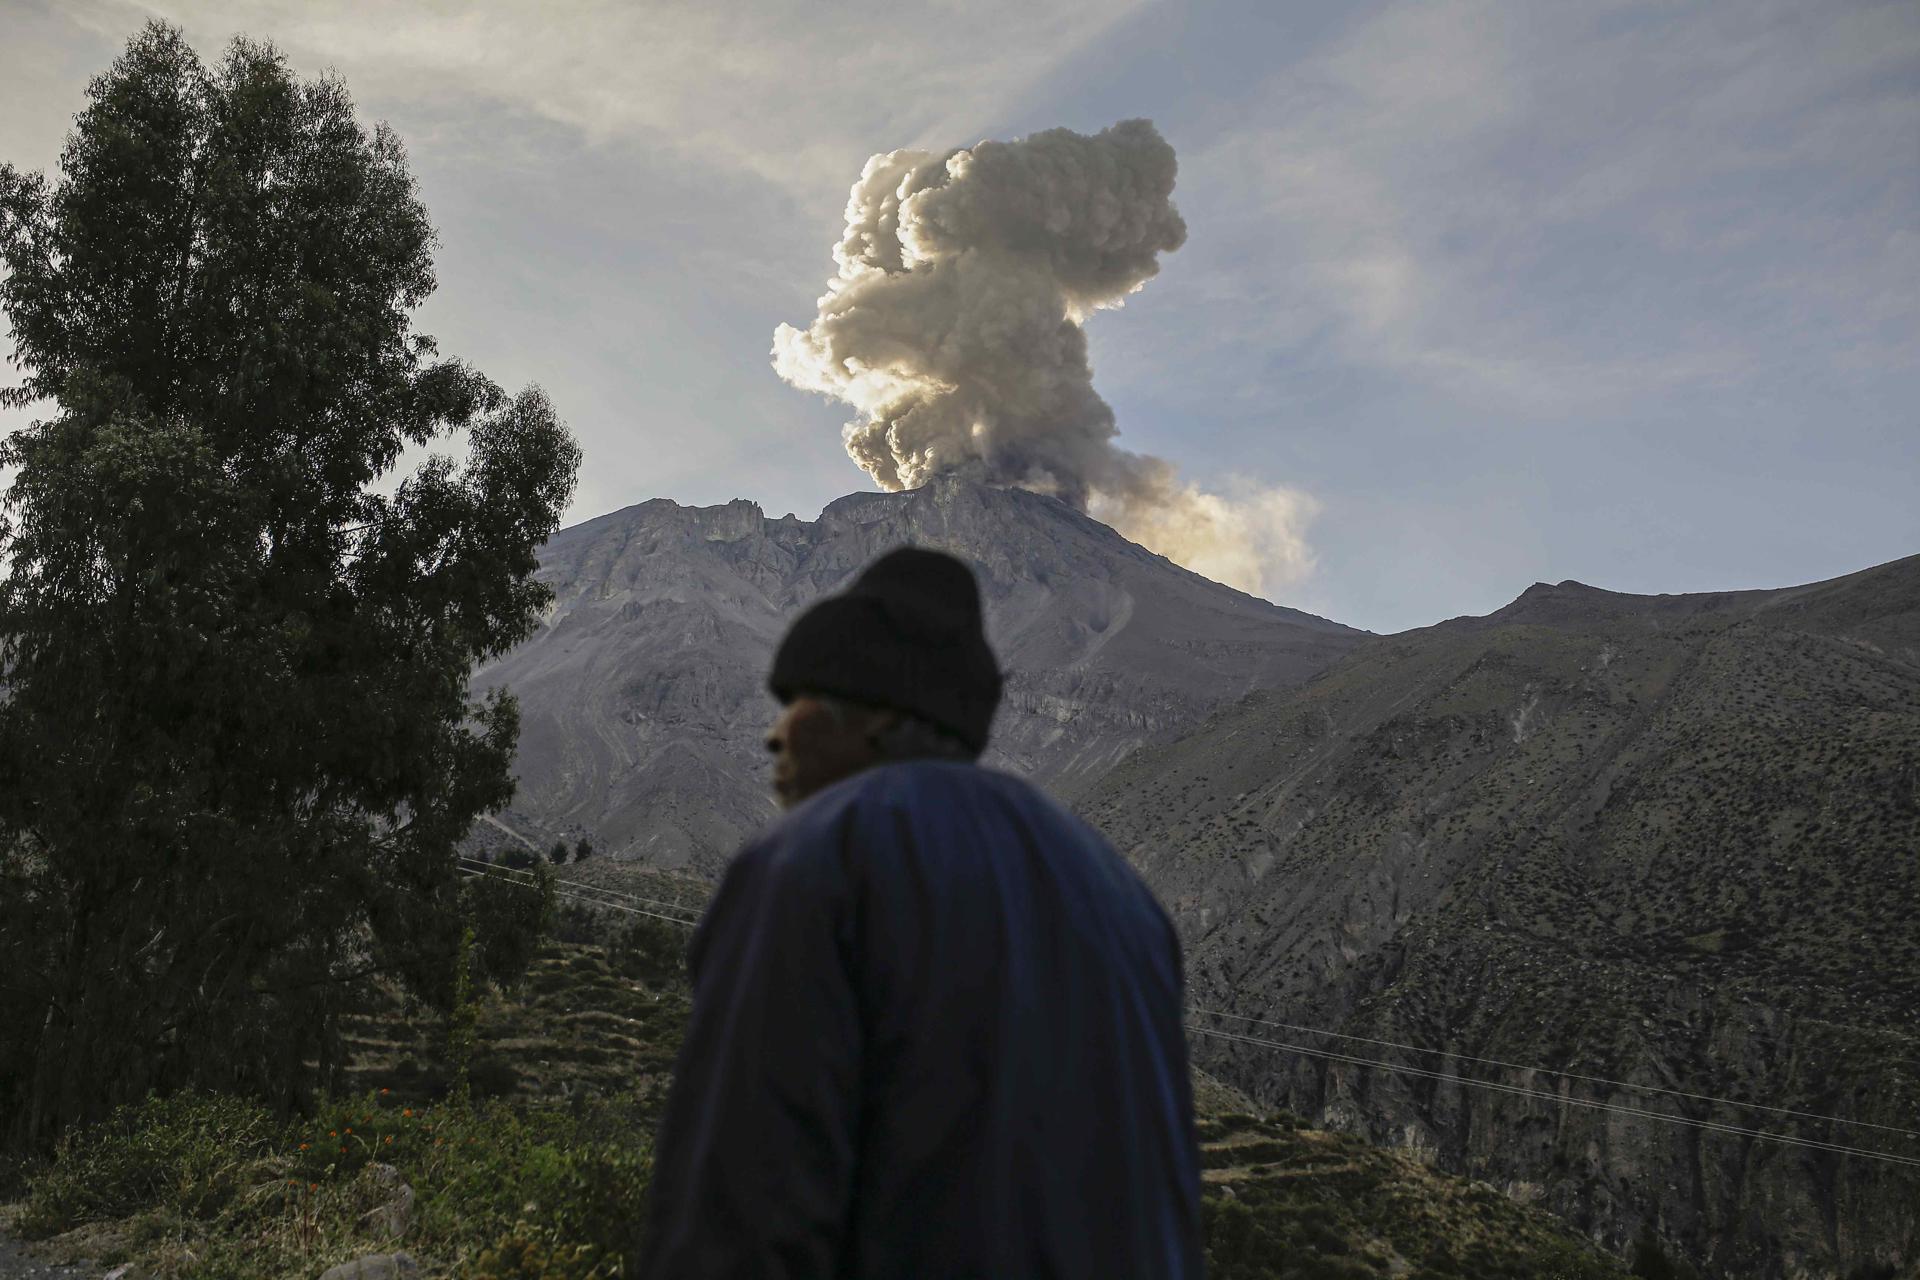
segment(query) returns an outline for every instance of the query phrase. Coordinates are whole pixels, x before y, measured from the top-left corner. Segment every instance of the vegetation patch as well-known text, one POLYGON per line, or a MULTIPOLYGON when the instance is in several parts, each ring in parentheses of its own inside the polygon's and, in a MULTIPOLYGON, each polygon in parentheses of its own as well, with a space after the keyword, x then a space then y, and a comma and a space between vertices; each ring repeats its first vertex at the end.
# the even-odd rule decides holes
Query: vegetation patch
POLYGON ((135 1260, 155 1280, 310 1276, 336 1262, 401 1246, 451 1274, 548 1275, 576 1280, 621 1274, 636 1263, 651 1165, 650 1125, 642 1107, 622 1099, 598 1099, 573 1108, 494 1100, 471 1106, 411 1107, 376 1092, 355 1099, 330 1099, 312 1116, 290 1124, 275 1121, 263 1107, 228 1097, 185 1095, 121 1108, 109 1120, 66 1144, 51 1166, 36 1179, 15 1228, 29 1237, 66 1237, 70 1253, 106 1238, 118 1242, 100 1262, 135 1260), (86 1230, 103 1222, 120 1224, 112 1234, 86 1230))

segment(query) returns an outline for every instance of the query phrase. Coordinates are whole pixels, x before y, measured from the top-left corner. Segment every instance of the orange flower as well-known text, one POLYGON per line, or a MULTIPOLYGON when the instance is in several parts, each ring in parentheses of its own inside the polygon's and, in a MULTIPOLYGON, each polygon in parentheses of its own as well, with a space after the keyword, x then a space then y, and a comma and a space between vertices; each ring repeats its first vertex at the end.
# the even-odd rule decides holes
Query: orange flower
POLYGON ((351 1127, 347 1127, 344 1132, 348 1135, 351 1135, 353 1131, 351 1127))
POLYGON ((414 1114, 411 1108, 403 1109, 403 1117, 410 1117, 414 1114))
POLYGON ((329 1137, 337 1138, 339 1135, 338 1130, 329 1130, 329 1137))
POLYGON ((311 1143, 305 1142, 299 1143, 299 1150, 304 1151, 309 1149, 311 1143))
POLYGON ((394 1139, 392 1135, 387 1135, 384 1140, 385 1145, 391 1145, 394 1139))
POLYGON ((318 1183, 309 1183, 309 1191, 317 1191, 318 1183))
POLYGON ((390 1088, 382 1087, 379 1091, 382 1096, 388 1095, 390 1092, 390 1088))
POLYGON ((347 1154, 347 1147, 342 1146, 338 1148, 339 1154, 347 1154))

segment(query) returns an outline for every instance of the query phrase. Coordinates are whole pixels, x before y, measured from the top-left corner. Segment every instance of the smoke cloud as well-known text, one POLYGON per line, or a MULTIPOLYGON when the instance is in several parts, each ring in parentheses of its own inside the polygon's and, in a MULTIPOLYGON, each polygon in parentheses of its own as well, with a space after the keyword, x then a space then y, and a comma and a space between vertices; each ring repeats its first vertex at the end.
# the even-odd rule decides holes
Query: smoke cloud
POLYGON ((775 369, 789 384, 849 403, 864 416, 843 429, 849 455, 886 490, 918 487, 937 475, 956 472, 1059 496, 1149 548, 1212 578, 1254 593, 1298 579, 1312 567, 1303 531, 1314 510, 1310 498, 1286 489, 1224 497, 1184 484, 1166 461, 1117 447, 1114 413, 1093 387, 1083 322, 1093 311, 1119 306, 1158 272, 1158 255, 1181 247, 1187 230, 1171 200, 1177 166, 1173 149, 1147 120, 1129 120, 1090 136, 1056 128, 1014 142, 987 142, 941 154, 906 149, 872 156, 849 196, 844 234, 833 252, 838 269, 806 330, 779 325, 772 350, 775 369))

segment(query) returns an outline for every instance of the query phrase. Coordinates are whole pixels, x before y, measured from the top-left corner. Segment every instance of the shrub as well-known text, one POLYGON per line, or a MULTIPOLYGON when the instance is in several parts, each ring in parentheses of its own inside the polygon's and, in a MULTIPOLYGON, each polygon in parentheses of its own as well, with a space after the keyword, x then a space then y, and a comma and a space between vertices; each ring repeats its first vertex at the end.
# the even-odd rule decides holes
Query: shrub
POLYGON ((480 1254, 474 1263, 473 1280, 599 1280, 620 1274, 617 1262, 603 1258, 590 1246, 560 1244, 544 1239, 545 1234, 523 1222, 480 1254))
POLYGON ((643 917, 637 917, 616 931, 608 945, 607 956, 609 967, 620 976, 651 981, 660 981, 684 976, 685 957, 689 934, 685 928, 643 917))

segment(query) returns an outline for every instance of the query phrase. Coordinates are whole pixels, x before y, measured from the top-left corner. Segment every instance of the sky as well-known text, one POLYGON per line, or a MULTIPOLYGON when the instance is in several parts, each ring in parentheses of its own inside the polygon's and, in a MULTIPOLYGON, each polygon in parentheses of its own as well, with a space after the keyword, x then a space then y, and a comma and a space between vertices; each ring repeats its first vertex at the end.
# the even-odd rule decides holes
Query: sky
POLYGON ((1920 4, 1894 3, 1535 3, 1523 0, 1340 4, 991 0, 914 4, 579 0, 451 5, 319 0, 0 0, 0 161, 51 170, 86 85, 151 16, 178 23, 210 62, 237 32, 273 41, 302 75, 338 72, 367 120, 387 120, 402 136, 440 238, 437 290, 418 325, 508 388, 543 385, 586 452, 570 522, 659 496, 701 505, 742 497, 809 519, 836 496, 872 485, 840 446, 849 408, 786 385, 769 360, 776 325, 807 325, 830 276, 849 189, 870 155, 1149 118, 1175 149, 1186 241, 1124 305, 1087 318, 1095 386, 1115 409, 1123 447, 1164 457, 1209 492, 1299 494, 1305 546, 1267 588, 1276 601, 1382 633, 1495 610, 1537 580, 1649 593, 1775 587, 1832 577, 1920 551, 1920 4))

